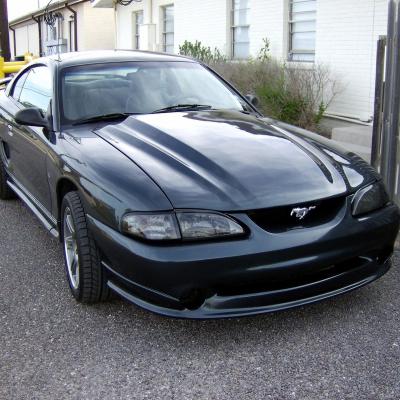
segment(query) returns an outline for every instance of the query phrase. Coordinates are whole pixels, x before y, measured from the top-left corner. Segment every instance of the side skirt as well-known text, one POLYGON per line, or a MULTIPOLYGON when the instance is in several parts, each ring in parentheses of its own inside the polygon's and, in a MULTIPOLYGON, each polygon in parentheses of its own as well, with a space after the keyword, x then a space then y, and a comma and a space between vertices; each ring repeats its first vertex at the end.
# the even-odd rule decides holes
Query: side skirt
POLYGON ((43 225, 50 233, 52 236, 58 239, 59 237, 59 233, 57 229, 47 221, 47 220, 43 215, 39 209, 21 189, 16 185, 8 180, 7 183, 8 185, 29 208, 39 220, 43 225))

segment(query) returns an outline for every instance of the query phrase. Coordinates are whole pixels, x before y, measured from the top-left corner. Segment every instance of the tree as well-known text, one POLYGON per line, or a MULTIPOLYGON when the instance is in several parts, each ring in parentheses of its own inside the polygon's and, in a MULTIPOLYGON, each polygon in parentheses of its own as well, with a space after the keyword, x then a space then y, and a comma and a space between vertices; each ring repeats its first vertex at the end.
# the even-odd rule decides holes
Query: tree
POLYGON ((5 61, 9 61, 11 57, 10 51, 9 32, 8 17, 7 4, 7 0, 0 0, 0 42, 1 54, 5 61))

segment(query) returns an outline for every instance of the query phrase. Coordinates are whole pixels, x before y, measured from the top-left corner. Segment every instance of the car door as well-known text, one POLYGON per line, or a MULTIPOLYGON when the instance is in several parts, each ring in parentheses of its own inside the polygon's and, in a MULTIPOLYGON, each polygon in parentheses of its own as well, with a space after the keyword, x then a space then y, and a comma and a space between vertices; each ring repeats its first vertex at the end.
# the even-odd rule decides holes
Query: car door
POLYGON ((27 76, 27 72, 18 77, 18 80, 14 83, 12 92, 8 96, 3 93, 0 102, 0 131, 1 137, 0 156, 7 167, 10 174, 14 175, 14 162, 15 156, 14 151, 13 140, 14 131, 16 126, 14 116, 20 109, 17 101, 27 76), (12 147, 13 151, 10 151, 12 147))
MULTIPOLYGON (((45 128, 24 126, 17 124, 13 117, 9 126, 10 170, 14 179, 36 204, 39 208, 43 207, 47 210, 51 210, 51 197, 49 191, 46 166, 46 160, 49 149, 49 143, 46 135, 45 128)), ((11 94, 15 102, 16 111, 17 110, 29 107, 36 107, 46 114, 52 95, 52 79, 51 72, 47 66, 41 65, 32 68, 19 78, 14 87, 11 94), (18 81, 23 79, 22 86, 18 81)))

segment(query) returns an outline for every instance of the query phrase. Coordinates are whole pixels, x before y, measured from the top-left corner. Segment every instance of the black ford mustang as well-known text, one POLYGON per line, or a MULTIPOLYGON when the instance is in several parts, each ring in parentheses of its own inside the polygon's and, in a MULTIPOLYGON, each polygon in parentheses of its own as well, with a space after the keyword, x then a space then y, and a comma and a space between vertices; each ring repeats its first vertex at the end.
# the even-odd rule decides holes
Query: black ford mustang
POLYGON ((360 287, 382 276, 390 268, 390 259, 399 226, 399 210, 389 200, 380 178, 370 166, 354 154, 340 151, 327 140, 309 132, 263 117, 248 98, 244 97, 207 67, 187 58, 140 52, 112 51, 74 54, 36 60, 10 81, 0 95, 0 199, 7 199, 16 194, 26 203, 49 231, 63 243, 67 276, 72 293, 79 302, 105 301, 111 289, 135 304, 164 315, 192 318, 213 318, 256 314, 310 303, 360 287))

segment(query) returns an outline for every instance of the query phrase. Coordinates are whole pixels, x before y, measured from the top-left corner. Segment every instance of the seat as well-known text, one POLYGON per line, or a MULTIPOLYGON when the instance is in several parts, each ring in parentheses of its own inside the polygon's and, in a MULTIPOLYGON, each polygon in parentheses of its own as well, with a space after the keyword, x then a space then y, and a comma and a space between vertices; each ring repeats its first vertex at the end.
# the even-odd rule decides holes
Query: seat
POLYGON ((64 108, 64 113, 66 118, 70 120, 77 120, 103 114, 118 113, 125 112, 126 99, 129 97, 130 90, 128 81, 121 79, 115 79, 107 80, 103 79, 95 82, 65 83, 64 108))
POLYGON ((125 111, 129 113, 149 113, 157 109, 159 109, 168 105, 168 103, 164 96, 164 93, 159 84, 161 82, 159 72, 156 70, 140 70, 135 73, 129 74, 128 76, 130 83, 130 94, 126 102, 125 111))

